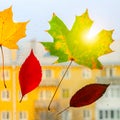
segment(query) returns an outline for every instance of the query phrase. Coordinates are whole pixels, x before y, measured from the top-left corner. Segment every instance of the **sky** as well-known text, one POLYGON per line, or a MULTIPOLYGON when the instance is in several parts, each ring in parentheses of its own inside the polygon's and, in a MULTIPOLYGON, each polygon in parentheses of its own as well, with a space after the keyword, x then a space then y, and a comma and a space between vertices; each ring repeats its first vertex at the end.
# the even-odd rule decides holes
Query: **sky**
POLYGON ((12 6, 13 14, 14 21, 18 21, 18 22, 31 20, 30 21, 27 26, 27 30, 26 32, 27 36, 23 39, 32 40, 30 39, 35 39, 39 41, 47 41, 52 40, 51 36, 47 33, 44 31, 50 28, 49 27, 48 21, 52 18, 52 14, 54 13, 61 19, 62 19, 69 29, 71 29, 73 23, 76 15, 80 15, 84 13, 87 8, 90 16, 90 17, 94 22, 92 29, 92 30, 97 32, 101 30, 102 29, 114 29, 113 38, 116 40, 120 40, 120 17, 119 13, 120 9, 120 0, 87 0, 89 1, 83 0, 0 0, 0 11, 1 11, 11 6, 12 6))
MULTIPOLYGON (((48 30, 50 26, 49 25, 48 20, 49 22, 52 17, 53 12, 54 13, 66 24, 70 30, 72 26, 76 16, 82 15, 86 10, 87 8, 89 13, 90 18, 94 21, 94 23, 91 29, 92 32, 96 33, 100 31, 102 29, 110 30, 114 30, 113 35, 113 39, 115 40, 115 44, 114 42, 112 46, 111 44, 113 50, 120 52, 120 48, 118 44, 120 44, 120 13, 119 15, 120 9, 120 0, 0 0, 0 11, 1 11, 11 6, 12 6, 13 13, 13 17, 14 21, 19 22, 26 21, 30 20, 31 21, 27 24, 26 37, 20 40, 20 42, 23 41, 29 41, 35 39, 38 41, 52 41, 52 37, 44 30, 48 30)), ((119 59, 120 57, 118 53, 119 59)))

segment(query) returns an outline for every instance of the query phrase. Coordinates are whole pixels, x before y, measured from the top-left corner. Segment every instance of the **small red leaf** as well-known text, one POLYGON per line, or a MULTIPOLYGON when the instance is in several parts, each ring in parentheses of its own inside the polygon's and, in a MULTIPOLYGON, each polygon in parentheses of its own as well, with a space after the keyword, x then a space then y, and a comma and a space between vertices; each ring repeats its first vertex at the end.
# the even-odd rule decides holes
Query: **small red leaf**
POLYGON ((106 90, 109 85, 110 84, 91 84, 87 85, 76 92, 72 97, 70 101, 70 107, 80 107, 88 105, 94 102, 98 99, 104 94, 106 90))
POLYGON ((31 50, 31 52, 29 56, 27 57, 25 61, 22 65, 19 72, 19 81, 21 89, 22 95, 21 101, 23 97, 23 96, 29 92, 30 92, 37 87, 40 83, 42 76, 42 71, 41 66, 39 62, 35 56, 33 52, 33 50, 31 50))

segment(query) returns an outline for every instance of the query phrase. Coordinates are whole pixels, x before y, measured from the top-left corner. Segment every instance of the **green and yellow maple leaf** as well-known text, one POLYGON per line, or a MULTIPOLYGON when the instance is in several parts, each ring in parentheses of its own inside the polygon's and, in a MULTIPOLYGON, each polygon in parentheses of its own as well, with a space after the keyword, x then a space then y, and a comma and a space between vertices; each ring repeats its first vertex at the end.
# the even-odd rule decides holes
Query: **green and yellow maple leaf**
POLYGON ((102 64, 99 62, 98 57, 104 54, 106 54, 112 51, 109 46, 113 41, 112 36, 113 30, 103 30, 99 32, 96 36, 89 41, 87 37, 86 36, 89 32, 92 26, 93 22, 89 17, 88 12, 88 10, 87 10, 80 16, 76 16, 76 18, 71 30, 69 30, 60 18, 58 18, 54 13, 53 16, 49 23, 50 24, 50 28, 48 31, 48 33, 52 36, 54 41, 52 42, 41 42, 44 46, 50 53, 50 54, 58 57, 57 63, 65 62, 71 60, 75 61, 77 64, 87 66, 85 67, 94 68, 102 68, 102 64))
POLYGON ((18 47, 16 43, 17 41, 26 36, 25 32, 26 30, 26 25, 28 22, 29 21, 25 22, 14 22, 12 16, 13 18, 12 7, 10 7, 2 11, 0 11, 0 45, 3 46, 4 46, 11 49, 17 49, 18 47))

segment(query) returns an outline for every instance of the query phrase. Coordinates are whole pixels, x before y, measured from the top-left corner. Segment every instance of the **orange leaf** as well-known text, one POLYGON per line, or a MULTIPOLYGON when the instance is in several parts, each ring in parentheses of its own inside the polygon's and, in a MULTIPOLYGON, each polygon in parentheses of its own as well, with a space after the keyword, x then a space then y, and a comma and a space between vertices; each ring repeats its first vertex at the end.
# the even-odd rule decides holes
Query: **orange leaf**
POLYGON ((29 21, 25 22, 14 22, 12 18, 13 17, 12 8, 13 7, 9 7, 9 8, 2 11, 0 11, 0 45, 2 56, 2 60, 3 64, 2 62, 3 66, 2 64, 3 68, 3 78, 5 89, 6 87, 5 81, 4 70, 4 55, 3 51, 2 46, 4 46, 10 49, 17 49, 18 47, 16 43, 18 40, 26 36, 25 32, 26 30, 26 25, 28 22, 29 21))
POLYGON ((18 48, 17 44, 16 43, 18 40, 26 36, 25 32, 26 28, 26 23, 27 25, 28 21, 26 22, 14 22, 12 16, 13 18, 12 7, 9 8, 4 10, 0 12, 0 45, 3 46, 8 47, 6 48, 14 49, 18 48))

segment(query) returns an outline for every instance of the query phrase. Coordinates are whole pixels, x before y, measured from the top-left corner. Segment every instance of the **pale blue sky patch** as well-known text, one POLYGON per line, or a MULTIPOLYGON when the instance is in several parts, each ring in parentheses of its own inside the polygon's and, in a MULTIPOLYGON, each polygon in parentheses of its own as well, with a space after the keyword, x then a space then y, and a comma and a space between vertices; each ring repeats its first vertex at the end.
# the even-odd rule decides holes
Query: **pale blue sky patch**
POLYGON ((115 40, 119 40, 120 38, 120 17, 119 13, 120 9, 120 1, 118 0, 96 0, 98 1, 92 0, 88 1, 84 0, 0 0, 0 10, 7 8, 12 5, 13 7, 14 20, 17 21, 25 21, 30 20, 29 24, 27 26, 27 35, 25 39, 29 40, 34 38, 35 39, 39 41, 48 41, 53 39, 45 31, 45 30, 50 28, 49 27, 48 21, 51 19, 53 12, 64 21, 64 23, 68 26, 69 30, 71 28, 74 21, 76 15, 81 15, 87 9, 88 9, 90 17, 94 22, 93 29, 96 29, 94 30, 98 31, 102 29, 114 29, 113 37, 115 40))

